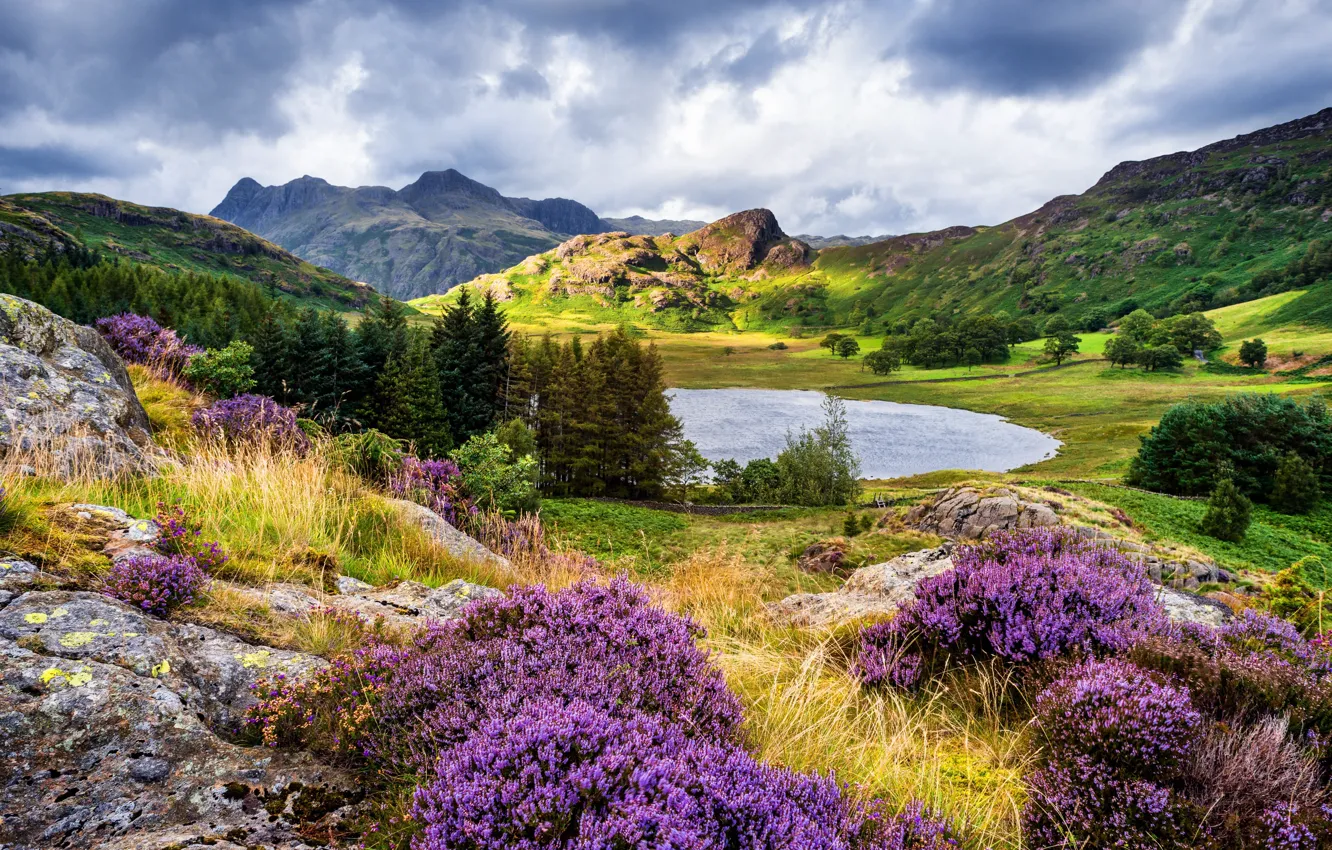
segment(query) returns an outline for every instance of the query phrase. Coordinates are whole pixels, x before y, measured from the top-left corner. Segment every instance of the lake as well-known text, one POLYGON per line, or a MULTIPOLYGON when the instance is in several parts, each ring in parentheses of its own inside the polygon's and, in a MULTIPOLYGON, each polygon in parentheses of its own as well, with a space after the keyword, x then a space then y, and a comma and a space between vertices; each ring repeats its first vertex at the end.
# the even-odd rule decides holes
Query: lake
MULTIPOLYGON (((905 404, 891 402, 845 400, 851 440, 860 460, 864 479, 892 478, 946 469, 1005 471, 1053 457, 1061 443, 1045 433, 1013 424, 999 416, 937 406, 905 404)), ((708 460, 735 459, 742 464, 754 458, 775 458, 785 444, 786 432, 812 428, 822 423, 824 393, 812 391, 739 389, 688 390, 668 389, 672 412, 683 424, 685 434, 708 460)))

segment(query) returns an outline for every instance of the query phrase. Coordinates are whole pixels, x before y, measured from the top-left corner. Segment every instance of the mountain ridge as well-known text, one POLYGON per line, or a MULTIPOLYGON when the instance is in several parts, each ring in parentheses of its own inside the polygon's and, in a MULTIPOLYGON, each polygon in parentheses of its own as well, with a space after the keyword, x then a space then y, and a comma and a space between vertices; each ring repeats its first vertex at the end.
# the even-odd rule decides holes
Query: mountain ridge
MULTIPOLYGON (((517 314, 540 324, 545 315, 565 310, 606 321, 640 322, 665 328, 728 328, 857 327, 874 332, 899 321, 977 313, 1029 314, 1039 319, 1057 312, 1091 327, 1143 307, 1159 314, 1207 309, 1254 298, 1290 284, 1287 272, 1320 243, 1332 245, 1332 109, 1187 151, 1117 164, 1083 193, 1058 195, 1033 211, 992 226, 957 226, 820 250, 798 269, 767 269, 764 274, 706 274, 684 281, 677 293, 662 279, 646 301, 635 292, 575 292, 552 284, 551 275, 564 264, 527 261, 475 284, 506 295, 517 314)), ((1332 323, 1332 300, 1319 287, 1288 307, 1291 316, 1332 323)), ((618 280, 633 281, 632 272, 669 262, 674 242, 653 248, 658 255, 626 262, 618 280)), ((1308 278, 1318 263, 1307 263, 1299 279, 1317 284, 1324 278, 1308 278)))

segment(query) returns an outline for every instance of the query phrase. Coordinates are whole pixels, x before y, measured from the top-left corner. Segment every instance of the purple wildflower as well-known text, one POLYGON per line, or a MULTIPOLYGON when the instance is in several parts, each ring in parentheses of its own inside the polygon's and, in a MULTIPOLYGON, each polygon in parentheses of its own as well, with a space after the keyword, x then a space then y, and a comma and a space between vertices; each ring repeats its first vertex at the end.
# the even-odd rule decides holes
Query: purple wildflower
POLYGON ((265 396, 246 394, 216 402, 207 408, 193 414, 192 423, 197 430, 206 436, 232 444, 265 444, 278 448, 290 449, 302 453, 309 449, 309 439, 298 425, 296 412, 265 396))
POLYGON ((634 847, 715 848, 721 835, 727 847, 743 850, 789 847, 804 850, 846 850, 860 826, 861 815, 831 778, 808 776, 761 764, 739 748, 687 737, 678 728, 644 715, 614 718, 585 703, 540 703, 511 718, 489 720, 438 764, 436 781, 416 792, 413 812, 425 828, 413 845, 416 850, 537 850, 541 848, 634 847))
POLYGON ((204 349, 189 344, 180 339, 174 330, 162 327, 150 317, 129 313, 98 319, 95 326, 111 346, 126 362, 145 365, 163 377, 178 378, 191 357, 204 349))
POLYGON ((429 508, 455 526, 465 517, 469 517, 477 511, 461 494, 462 479, 458 466, 450 460, 423 460, 412 455, 406 455, 397 470, 389 474, 387 481, 388 489, 396 496, 416 502, 429 508))
POLYGON ((1165 628, 1164 613, 1154 600, 1152 586, 1142 570, 1114 549, 1085 540, 1068 530, 1055 528, 997 534, 982 544, 958 548, 953 569, 918 584, 915 601, 902 609, 892 621, 868 627, 862 633, 858 672, 867 684, 913 685, 938 653, 976 659, 995 657, 1011 663, 1038 661, 1074 652, 1098 653, 1126 648, 1140 635, 1165 628))
POLYGON ((178 503, 169 506, 165 503, 159 502, 155 520, 159 527, 160 535, 153 545, 159 551, 167 555, 177 555, 193 558, 198 566, 206 572, 211 573, 225 564, 228 559, 216 541, 201 541, 202 527, 197 521, 190 517, 185 507, 178 503))
POLYGON ((206 589, 210 581, 207 575, 191 557, 131 556, 115 563, 105 579, 105 593, 155 616, 165 617, 176 608, 193 603, 196 594, 206 589))

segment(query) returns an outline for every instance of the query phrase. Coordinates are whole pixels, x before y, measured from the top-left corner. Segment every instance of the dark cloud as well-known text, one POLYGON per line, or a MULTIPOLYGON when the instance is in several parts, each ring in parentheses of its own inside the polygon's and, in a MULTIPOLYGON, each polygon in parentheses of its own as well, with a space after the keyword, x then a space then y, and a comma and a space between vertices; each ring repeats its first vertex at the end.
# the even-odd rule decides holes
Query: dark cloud
POLYGON ((296 0, 252 0, 224 3, 159 1, 81 4, 75 11, 67 4, 28 3, 23 0, 0 0, 0 20, 5 21, 5 48, 0 57, 0 122, 20 108, 38 108, 59 119, 88 122, 134 113, 161 120, 180 132, 193 123, 216 129, 261 129, 273 134, 283 129, 273 105, 273 94, 302 55, 295 33, 296 0))
MULTIPOLYGON (((125 162, 110 161, 105 158, 58 146, 19 147, 0 145, 0 181, 37 179, 57 181, 84 180, 91 178, 123 175, 129 169, 125 162)), ((61 188, 58 182, 49 188, 61 188)), ((7 191, 0 186, 0 192, 7 191)))
POLYGON ((1144 47, 1170 36, 1188 2, 1184 0, 968 0, 934 0, 912 21, 901 49, 911 66, 911 84, 924 89, 963 89, 991 95, 1022 95, 1071 92, 1099 83, 1123 69, 1144 47))
POLYGON ((549 83, 543 74, 531 65, 519 68, 506 70, 501 74, 500 83, 500 92, 503 96, 513 98, 521 97, 548 98, 550 93, 549 83))

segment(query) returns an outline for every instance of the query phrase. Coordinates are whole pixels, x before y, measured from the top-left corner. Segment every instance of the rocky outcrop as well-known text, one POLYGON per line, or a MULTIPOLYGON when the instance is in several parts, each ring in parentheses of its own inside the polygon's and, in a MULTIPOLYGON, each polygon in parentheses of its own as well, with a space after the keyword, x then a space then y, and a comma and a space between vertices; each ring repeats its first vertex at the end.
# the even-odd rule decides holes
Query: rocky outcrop
POLYGON ((236 729, 241 712, 252 701, 250 686, 261 676, 274 673, 297 675, 324 663, 315 658, 246 643, 208 629, 151 619, 123 604, 92 593, 27 592, 0 610, 0 771, 8 778, 0 789, 0 847, 139 848, 150 850, 196 846, 298 848, 324 846, 363 795, 358 779, 315 762, 308 755, 237 746, 218 734, 236 729))
POLYGON ((256 602, 266 603, 271 610, 287 615, 300 616, 317 609, 330 609, 354 614, 369 625, 381 621, 392 629, 406 630, 424 627, 429 620, 441 621, 459 618, 467 605, 474 601, 502 597, 503 593, 496 589, 456 579, 438 588, 432 588, 415 581, 402 581, 379 588, 343 575, 338 581, 339 594, 324 594, 307 587, 288 584, 274 584, 262 591, 244 591, 256 595, 256 602))
POLYGON ((938 547, 905 554, 889 561, 855 570, 839 590, 821 594, 796 594, 766 606, 767 614, 778 624, 807 628, 828 628, 868 618, 889 616, 915 599, 914 590, 919 581, 952 569, 951 543, 938 547))
POLYGON ((1059 523, 1058 515, 1047 505, 1025 501, 1003 487, 985 492, 974 488, 954 488, 941 495, 931 504, 914 506, 906 515, 905 523, 923 531, 954 539, 975 540, 995 531, 1053 526, 1059 523))
POLYGON ((845 560, 844 541, 840 539, 835 539, 831 541, 821 541, 810 544, 801 554, 797 560, 797 566, 802 572, 818 574, 823 573, 836 573, 841 571, 845 560))
POLYGON ((752 270, 763 264, 769 264, 783 269, 807 265, 812 252, 808 245, 784 234, 771 210, 755 209, 730 215, 678 239, 679 249, 695 257, 705 272, 714 275, 736 274, 752 270))
POLYGON ((136 395, 123 363, 96 331, 75 324, 34 303, 9 295, 0 294, 0 452, 31 455, 41 472, 66 477, 78 472, 103 477, 151 470, 154 450, 148 418, 136 395))
MULTIPOLYGON (((914 591, 919 582, 952 569, 952 543, 938 547, 905 554, 890 561, 855 570, 839 590, 817 594, 796 594, 766 605, 768 616, 778 624, 804 628, 828 628, 870 618, 887 618, 915 599, 914 591)), ((1221 601, 1161 585, 1157 590, 1157 599, 1172 621, 1219 625, 1233 617, 1231 609, 1221 601)))

